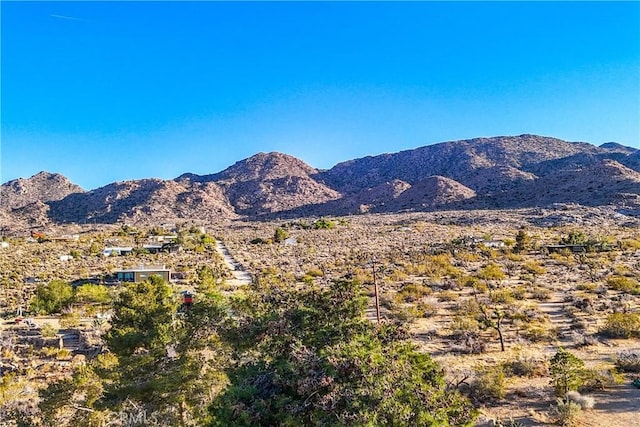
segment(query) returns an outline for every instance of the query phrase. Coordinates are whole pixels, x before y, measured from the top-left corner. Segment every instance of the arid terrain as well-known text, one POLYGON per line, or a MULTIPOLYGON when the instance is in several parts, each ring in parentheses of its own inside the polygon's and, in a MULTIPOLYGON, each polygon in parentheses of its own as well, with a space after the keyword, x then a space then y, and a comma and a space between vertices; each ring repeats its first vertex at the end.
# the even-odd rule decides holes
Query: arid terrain
MULTIPOLYGON (((87 192, 60 175, 44 172, 0 186, 0 299, 2 352, 0 394, 0 413, 15 420, 29 416, 34 423, 45 415, 73 426, 76 411, 92 411, 82 399, 62 410, 45 397, 56 380, 76 381, 82 366, 103 363, 111 327, 114 304, 131 290, 122 282, 141 275, 165 275, 171 285, 165 297, 169 313, 177 303, 182 314, 195 302, 232 305, 262 286, 288 286, 290 291, 331 289, 331 285, 345 280, 368 296, 361 324, 399 327, 420 351, 433 357, 444 370, 447 391, 464 394, 479 410, 478 425, 563 425, 627 427, 640 424, 640 390, 631 384, 640 372, 640 168, 638 150, 612 143, 596 146, 531 135, 448 142, 398 153, 345 161, 324 172, 282 153, 260 153, 212 175, 185 174, 173 180, 148 179, 113 183, 87 192), (562 401, 568 391, 580 394, 562 401)), ((208 362, 218 347, 207 340, 192 355, 208 362)), ((139 349, 122 350, 121 357, 138 356, 139 349)), ((175 362, 174 350, 168 343, 165 356, 175 362)), ((203 413, 209 409, 205 403, 191 403, 203 413)), ((211 336, 225 333, 216 323, 211 336)), ((68 394, 72 401, 88 391, 68 394)), ((149 305, 136 303, 133 314, 149 305)), ((185 395, 164 384, 181 400, 185 395)), ((179 420, 187 426, 186 416, 181 409, 179 420)), ((207 313, 231 313, 229 308, 207 313)))
POLYGON ((187 224, 178 225, 183 248, 178 252, 103 257, 103 246, 135 246, 153 236, 150 229, 127 230, 114 226, 66 226, 52 229, 41 242, 27 236, 8 237, 2 250, 3 373, 18 373, 5 392, 2 405, 33 405, 37 390, 53 379, 69 374, 71 367, 93 354, 86 350, 99 348, 101 326, 94 323, 96 309, 78 312, 76 324, 62 328, 59 321, 71 315, 41 317, 25 313, 39 325, 53 324, 61 337, 77 329, 94 341, 83 346, 71 341, 58 351, 32 350, 21 336, 28 332, 28 327, 12 325, 18 305, 26 308, 39 282, 57 279, 71 282, 138 265, 163 265, 180 274, 174 289, 193 289, 197 269, 206 264, 215 270, 219 281, 228 280, 227 293, 242 286, 242 277, 276 279, 304 286, 313 283, 323 285, 340 278, 358 279, 371 297, 367 316, 376 323, 373 284, 378 284, 382 322, 400 322, 408 326, 413 341, 441 364, 451 385, 470 395, 482 412, 478 423, 512 419, 524 425, 553 425, 556 419, 552 409, 556 402, 549 374, 549 362, 560 346, 583 360, 590 376, 581 387, 584 396, 592 396, 596 404, 580 413, 577 426, 639 426, 640 390, 630 385, 635 374, 616 371, 616 361, 622 352, 640 353, 640 340, 633 330, 629 336, 617 336, 611 324, 612 314, 637 315, 640 310, 640 236, 635 220, 605 209, 558 205, 554 208, 493 211, 452 211, 428 213, 382 214, 256 222, 236 220, 209 224, 203 229, 187 224), (485 390, 478 385, 484 371, 498 366, 505 376, 485 390), (572 235, 581 249, 553 248, 572 235), (79 235, 71 240, 48 240, 49 236, 79 235), (494 325, 499 316, 504 352, 494 325), (217 239, 218 243, 201 243, 207 234, 217 239))

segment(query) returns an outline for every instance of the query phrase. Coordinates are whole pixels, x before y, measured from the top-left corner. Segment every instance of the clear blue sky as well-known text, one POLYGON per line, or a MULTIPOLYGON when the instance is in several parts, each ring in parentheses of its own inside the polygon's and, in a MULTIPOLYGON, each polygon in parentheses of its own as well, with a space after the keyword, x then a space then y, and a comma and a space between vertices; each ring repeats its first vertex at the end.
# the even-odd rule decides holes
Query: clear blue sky
POLYGON ((173 178, 185 172, 210 174, 261 151, 281 151, 298 157, 315 167, 328 168, 347 159, 418 147, 444 141, 476 137, 531 133, 599 144, 612 141, 640 148, 640 2, 577 2, 491 3, 477 2, 341 3, 103 2, 1 2, 1 115, 2 133, 0 182, 29 176, 41 170, 61 173, 88 190, 114 181, 147 177, 173 178))

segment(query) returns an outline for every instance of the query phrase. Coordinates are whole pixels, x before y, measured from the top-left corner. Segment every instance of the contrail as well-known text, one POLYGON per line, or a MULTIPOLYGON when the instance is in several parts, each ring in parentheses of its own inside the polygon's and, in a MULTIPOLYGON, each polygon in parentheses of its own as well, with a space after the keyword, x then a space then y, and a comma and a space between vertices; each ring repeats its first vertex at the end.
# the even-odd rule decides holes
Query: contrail
POLYGON ((79 18, 72 17, 68 16, 53 14, 52 14, 49 16, 56 18, 69 20, 80 21, 85 21, 86 23, 86 20, 79 18))

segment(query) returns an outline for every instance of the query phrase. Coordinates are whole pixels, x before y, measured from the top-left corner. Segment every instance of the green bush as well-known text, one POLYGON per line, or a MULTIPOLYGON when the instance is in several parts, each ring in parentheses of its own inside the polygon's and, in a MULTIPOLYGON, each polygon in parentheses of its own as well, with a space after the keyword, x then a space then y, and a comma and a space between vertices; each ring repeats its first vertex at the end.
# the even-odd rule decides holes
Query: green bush
POLYGON ((41 332, 42 336, 46 338, 55 337, 57 333, 57 330, 52 326, 48 323, 46 323, 41 327, 41 332))
POLYGON ((628 293, 640 293, 640 286, 636 280, 634 279, 622 276, 613 276, 607 279, 607 285, 609 289, 615 290, 628 293))
POLYGON ((489 366, 480 368, 476 370, 476 378, 472 385, 472 394, 476 400, 480 401, 493 400, 500 400, 505 398, 507 387, 507 381, 504 368, 501 364, 496 366, 489 366))
POLYGON ((617 338, 625 338, 640 337, 640 315, 637 313, 613 313, 607 317, 604 327, 601 329, 601 333, 610 337, 617 338))
POLYGON ((313 223, 313 227, 316 229, 330 229, 334 228, 336 224, 334 221, 323 219, 319 219, 313 223))
POLYGON ((67 305, 71 302, 73 295, 73 291, 72 287, 69 283, 59 280, 54 280, 46 284, 38 285, 35 296, 31 302, 31 310, 37 313, 49 314, 52 313, 58 313, 67 305))
POLYGON ((514 299, 510 290, 508 289, 498 290, 489 293, 490 300, 494 303, 499 304, 510 304, 514 302, 514 299))
POLYGON ((283 228, 282 227, 278 227, 275 229, 273 241, 277 243, 283 242, 285 240, 289 237, 289 232, 283 228))
POLYGON ((102 285, 86 284, 76 288, 74 298, 76 302, 83 303, 99 303, 106 304, 111 302, 111 296, 109 295, 109 291, 107 287, 102 285))
POLYGON ((60 321, 60 326, 65 329, 76 328, 80 325, 80 317, 78 313, 74 311, 70 311, 72 312, 65 313, 61 316, 60 321))
POLYGON ((583 392, 600 391, 620 383, 621 381, 621 376, 613 369, 608 369, 604 367, 598 367, 590 369, 584 369, 582 373, 582 384, 578 390, 583 392))
POLYGON ((409 303, 418 301, 422 298, 431 294, 433 289, 425 285, 419 284, 409 284, 402 287, 402 288, 398 293, 399 299, 403 302, 409 303))
POLYGON ((584 380, 583 371, 584 373, 584 362, 573 354, 560 347, 550 362, 550 374, 552 378, 551 383, 554 385, 556 396, 565 396, 567 392, 577 390, 583 384, 584 380))
POLYGON ((552 291, 546 288, 539 287, 535 287, 531 292, 531 296, 535 299, 541 301, 546 301, 550 299, 552 295, 552 291))

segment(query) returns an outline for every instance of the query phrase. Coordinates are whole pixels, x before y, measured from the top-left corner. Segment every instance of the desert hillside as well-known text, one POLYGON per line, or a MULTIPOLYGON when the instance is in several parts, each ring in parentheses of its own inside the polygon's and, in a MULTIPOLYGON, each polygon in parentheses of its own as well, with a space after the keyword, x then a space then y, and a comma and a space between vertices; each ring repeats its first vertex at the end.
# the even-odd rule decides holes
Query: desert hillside
POLYGON ((448 209, 518 208, 544 206, 560 203, 612 208, 631 216, 640 211, 640 157, 637 149, 611 142, 597 146, 583 142, 570 142, 548 137, 526 134, 445 142, 399 152, 366 157, 342 162, 327 170, 319 170, 292 156, 281 153, 260 153, 238 162, 223 171, 206 175, 186 173, 173 180, 147 179, 118 182, 86 192, 61 175, 42 172, 30 178, 14 180, 1 185, 2 202, 0 219, 5 227, 28 227, 40 224, 81 222, 112 223, 123 221, 134 223, 197 218, 209 220, 243 217, 248 219, 360 214, 370 212, 430 211, 448 209))

